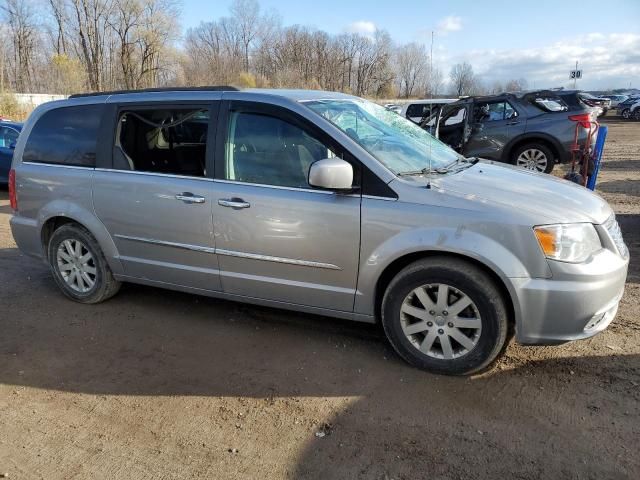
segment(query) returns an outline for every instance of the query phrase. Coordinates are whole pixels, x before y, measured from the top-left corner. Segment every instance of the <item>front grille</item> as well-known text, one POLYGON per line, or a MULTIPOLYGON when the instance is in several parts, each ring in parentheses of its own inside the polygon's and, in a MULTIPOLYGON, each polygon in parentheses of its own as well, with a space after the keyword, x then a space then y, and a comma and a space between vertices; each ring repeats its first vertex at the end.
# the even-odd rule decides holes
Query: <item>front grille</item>
POLYGON ((615 218, 615 215, 612 215, 603 225, 614 243, 618 251, 623 258, 628 258, 629 254, 629 250, 624 242, 621 230, 615 218))

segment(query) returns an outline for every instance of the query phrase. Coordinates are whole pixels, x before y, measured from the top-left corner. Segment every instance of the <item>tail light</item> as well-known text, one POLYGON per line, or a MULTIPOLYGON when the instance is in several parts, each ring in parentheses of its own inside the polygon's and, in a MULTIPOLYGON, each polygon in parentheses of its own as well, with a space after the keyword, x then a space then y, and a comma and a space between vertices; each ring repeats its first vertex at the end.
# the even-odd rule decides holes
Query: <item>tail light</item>
POLYGON ((568 118, 569 120, 580 123, 580 124, 583 128, 588 129, 592 126, 593 121, 590 113, 584 113, 582 114, 570 115, 568 118))
POLYGON ((17 196, 16 185, 15 170, 11 169, 9 173, 8 184, 9 196, 10 204, 11 208, 15 211, 17 210, 17 196))

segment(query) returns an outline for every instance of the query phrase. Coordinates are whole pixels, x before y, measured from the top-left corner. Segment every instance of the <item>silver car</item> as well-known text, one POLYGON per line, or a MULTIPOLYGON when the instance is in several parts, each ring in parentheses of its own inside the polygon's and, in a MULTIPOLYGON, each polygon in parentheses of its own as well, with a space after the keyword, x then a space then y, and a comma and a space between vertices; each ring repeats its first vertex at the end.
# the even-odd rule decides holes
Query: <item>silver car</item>
POLYGON ((523 344, 555 344, 590 337, 606 328, 614 317, 624 288, 629 256, 612 210, 602 198, 575 184, 513 167, 458 155, 412 122, 371 102, 349 95, 317 91, 206 89, 83 95, 39 106, 27 121, 17 143, 10 176, 11 228, 18 247, 49 264, 55 281, 65 296, 82 303, 98 303, 115 295, 123 282, 133 282, 239 301, 372 323, 380 322, 397 353, 413 366, 445 374, 469 374, 486 368, 496 359, 512 335, 523 344))

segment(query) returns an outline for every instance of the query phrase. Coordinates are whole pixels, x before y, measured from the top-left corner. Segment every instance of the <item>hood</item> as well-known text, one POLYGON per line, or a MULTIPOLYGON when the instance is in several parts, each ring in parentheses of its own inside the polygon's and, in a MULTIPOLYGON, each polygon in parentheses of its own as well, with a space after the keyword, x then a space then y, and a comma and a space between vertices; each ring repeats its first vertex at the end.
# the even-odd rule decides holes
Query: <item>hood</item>
POLYGON ((584 222, 601 224, 612 214, 612 210, 604 199, 587 189, 574 183, 546 174, 532 172, 506 164, 483 160, 458 173, 433 178, 431 184, 443 192, 473 197, 488 203, 497 203, 516 210, 521 209, 526 211, 535 218, 540 218, 540 223, 561 223, 584 222))

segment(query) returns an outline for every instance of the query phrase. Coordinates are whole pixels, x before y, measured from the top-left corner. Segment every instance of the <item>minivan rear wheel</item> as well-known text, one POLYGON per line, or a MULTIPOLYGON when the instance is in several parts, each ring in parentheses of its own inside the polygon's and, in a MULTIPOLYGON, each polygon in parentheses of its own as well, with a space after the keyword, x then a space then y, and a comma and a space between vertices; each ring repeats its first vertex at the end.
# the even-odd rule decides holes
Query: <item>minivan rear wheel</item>
POLYGON ((540 143, 528 143, 517 148, 513 151, 511 163, 519 167, 534 171, 545 173, 551 173, 555 164, 553 154, 547 146, 540 143))
POLYGON ((492 278, 473 264, 454 258, 427 258, 411 264, 399 272, 389 285, 384 295, 381 310, 383 327, 390 342, 399 355, 409 363, 419 368, 437 373, 456 375, 472 374, 487 368, 498 356, 505 345, 508 335, 508 318, 504 298, 492 278))
POLYGON ((56 283, 66 296, 78 302, 88 304, 100 303, 118 293, 121 283, 114 278, 111 270, 96 240, 85 228, 75 224, 65 224, 54 231, 49 241, 47 250, 49 263, 56 283))

